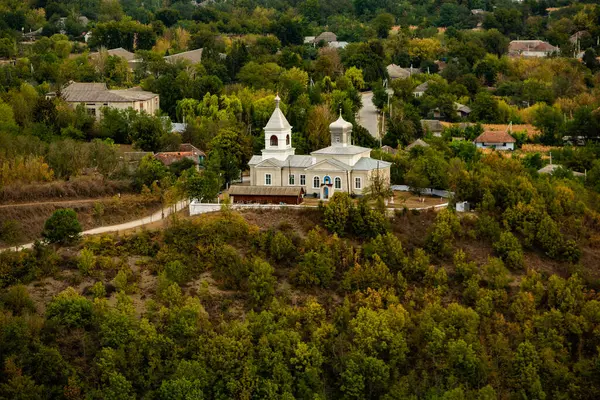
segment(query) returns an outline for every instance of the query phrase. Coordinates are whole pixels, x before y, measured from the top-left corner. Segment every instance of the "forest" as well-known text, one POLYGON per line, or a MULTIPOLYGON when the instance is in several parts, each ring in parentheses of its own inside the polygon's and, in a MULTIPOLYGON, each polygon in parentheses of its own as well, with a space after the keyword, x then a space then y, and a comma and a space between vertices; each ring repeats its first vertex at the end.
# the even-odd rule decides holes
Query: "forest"
POLYGON ((518 161, 493 154, 483 156, 468 173, 457 168, 450 179, 456 190, 477 204, 477 213, 396 210, 393 217, 362 199, 356 202, 348 194, 338 193, 320 209, 234 212, 225 204, 220 213, 195 218, 175 217, 166 230, 144 230, 127 235, 77 238, 76 213, 67 211, 47 225, 46 244, 38 241, 32 250, 0 253, 1 316, 0 347, 3 369, 0 398, 13 399, 163 399, 250 398, 430 399, 595 398, 600 394, 598 382, 600 308, 598 267, 600 235, 600 197, 567 175, 539 176, 518 161), (66 216, 76 224, 62 222, 66 216))
POLYGON ((107 202, 90 203, 87 215, 66 207, 49 214, 32 249, 0 252, 0 399, 385 399, 595 399, 600 397, 600 163, 600 6, 594 2, 562 0, 539 1, 241 0, 0 0, 0 246, 26 243, 24 212, 7 211, 13 204, 103 197, 107 202), (329 125, 340 114, 353 125, 352 143, 374 149, 371 157, 391 162, 391 184, 407 184, 417 197, 425 187, 452 191, 448 208, 436 211, 385 208, 389 190, 376 190, 375 181, 362 199, 341 192, 315 209, 235 212, 226 203, 220 212, 196 218, 176 214, 165 229, 149 228, 112 235, 79 236, 90 219, 101 226, 116 208, 131 217, 147 207, 166 207, 185 198, 214 199, 247 168, 248 160, 264 147, 263 128, 274 110, 276 94, 293 129, 292 143, 299 155, 330 145, 329 125), (159 114, 104 108, 100 119, 89 114, 84 105, 71 107, 60 94, 71 81, 105 83, 109 89, 141 88, 160 95, 159 114), (190 143, 208 154, 199 171, 186 161, 165 166, 149 153, 131 169, 124 153, 177 151, 181 143, 190 143), (472 141, 491 125, 512 127, 517 149, 510 154, 478 150, 472 141), (527 58, 508 55, 511 40, 543 40, 558 48, 546 58, 527 58), (382 117, 382 148, 357 117, 367 90, 382 117), (163 57, 203 48, 201 62, 168 61, 163 57), (341 47, 304 41, 325 32, 334 32, 341 47), (438 138, 420 122, 434 117, 445 123, 438 138), (404 79, 391 79, 388 70, 390 63, 412 72, 404 79), (135 54, 135 67, 109 51, 118 47, 135 54), (454 204, 469 201, 475 212, 456 213, 454 204), (537 172, 552 162, 558 166, 551 175, 537 172), (457 103, 471 109, 468 115, 457 114, 457 103), (426 82, 428 87, 420 97, 413 91, 426 82), (428 144, 406 149, 417 138, 428 144), (183 132, 173 130, 175 123, 186 123, 183 132))

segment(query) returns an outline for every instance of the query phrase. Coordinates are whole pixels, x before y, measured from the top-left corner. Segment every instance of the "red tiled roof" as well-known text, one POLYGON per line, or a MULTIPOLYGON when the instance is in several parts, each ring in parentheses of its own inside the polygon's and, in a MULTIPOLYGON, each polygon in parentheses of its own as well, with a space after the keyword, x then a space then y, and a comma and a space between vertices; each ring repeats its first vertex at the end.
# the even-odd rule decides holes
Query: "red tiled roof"
POLYGON ((479 136, 475 139, 475 143, 515 143, 516 141, 511 135, 506 132, 502 131, 486 131, 479 136))

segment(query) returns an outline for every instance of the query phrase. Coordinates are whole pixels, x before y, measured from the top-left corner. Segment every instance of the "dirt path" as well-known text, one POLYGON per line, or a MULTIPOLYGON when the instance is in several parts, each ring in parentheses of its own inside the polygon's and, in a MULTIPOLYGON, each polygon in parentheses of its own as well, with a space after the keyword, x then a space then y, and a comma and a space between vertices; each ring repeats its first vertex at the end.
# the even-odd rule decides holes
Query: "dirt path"
MULTIPOLYGON (((151 224, 166 218, 172 214, 182 210, 189 205, 187 200, 178 202, 176 205, 158 211, 152 215, 136 220, 121 224, 109 226, 105 226, 96 228, 82 232, 82 235, 91 235, 128 230, 134 228, 151 224)), ((0 249, 0 252, 12 250, 15 251, 32 248, 34 243, 29 243, 4 249, 0 249)))

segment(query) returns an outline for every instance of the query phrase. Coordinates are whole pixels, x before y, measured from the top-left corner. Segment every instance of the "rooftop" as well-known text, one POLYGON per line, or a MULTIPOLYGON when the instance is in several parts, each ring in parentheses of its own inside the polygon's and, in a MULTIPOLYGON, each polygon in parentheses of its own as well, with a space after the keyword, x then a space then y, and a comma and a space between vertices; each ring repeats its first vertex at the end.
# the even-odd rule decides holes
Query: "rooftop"
POLYGON ((409 150, 413 148, 418 146, 425 147, 429 147, 430 145, 424 141, 420 139, 417 139, 406 147, 406 150, 409 150))
POLYGON ((477 143, 515 143, 516 141, 510 134, 505 131, 486 131, 476 138, 474 142, 477 143))
POLYGON ((202 59, 203 48, 199 48, 201 49, 196 49, 163 57, 165 60, 173 62, 179 60, 186 60, 194 64, 200 63, 202 59))
POLYGON ((244 195, 267 196, 293 196, 295 197, 300 196, 304 192, 302 187, 298 186, 258 186, 236 185, 232 185, 228 191, 229 195, 244 195))
POLYGON ((267 130, 286 130, 292 128, 279 106, 281 99, 277 95, 275 99, 276 107, 264 129, 267 130))
POLYGON ((157 97, 158 95, 154 93, 141 90, 140 88, 136 88, 120 90, 109 90, 105 83, 79 83, 73 82, 62 89, 61 94, 62 98, 68 102, 100 102, 104 103, 113 102, 120 102, 143 101, 157 97))
POLYGON ((362 157, 352 168, 352 170, 365 171, 369 171, 381 168, 386 168, 391 167, 392 163, 380 160, 378 160, 368 157, 362 157))
POLYGON ((347 146, 330 146, 312 152, 311 154, 322 155, 353 155, 362 153, 371 150, 371 149, 353 145, 347 146))
MULTIPOLYGON (((539 170, 538 169, 538 173, 543 174, 553 174, 557 169, 561 168, 568 169, 564 167, 565 166, 554 164, 549 164, 539 170)), ((572 171, 573 175, 576 176, 585 176, 585 174, 584 173, 572 171)))

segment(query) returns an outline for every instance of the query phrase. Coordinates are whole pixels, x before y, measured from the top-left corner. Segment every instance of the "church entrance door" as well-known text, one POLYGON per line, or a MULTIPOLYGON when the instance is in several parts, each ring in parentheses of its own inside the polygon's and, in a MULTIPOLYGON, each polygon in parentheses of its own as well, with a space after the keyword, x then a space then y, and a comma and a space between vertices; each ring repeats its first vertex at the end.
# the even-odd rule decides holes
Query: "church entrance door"
POLYGON ((324 199, 328 199, 329 197, 329 189, 326 185, 325 187, 324 185, 323 196, 324 199))

